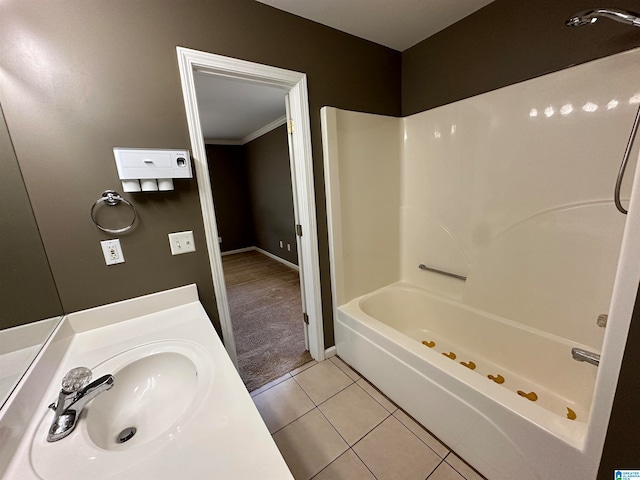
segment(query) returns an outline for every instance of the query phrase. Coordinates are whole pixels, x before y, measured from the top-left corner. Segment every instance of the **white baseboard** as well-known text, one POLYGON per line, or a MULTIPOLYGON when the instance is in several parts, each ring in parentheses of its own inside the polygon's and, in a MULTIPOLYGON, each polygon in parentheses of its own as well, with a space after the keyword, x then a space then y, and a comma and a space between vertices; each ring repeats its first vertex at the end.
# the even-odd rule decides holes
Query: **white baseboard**
POLYGON ((242 253, 250 251, 255 251, 257 247, 253 246, 250 246, 252 247, 247 247, 233 250, 224 252, 221 252, 221 256, 223 256, 235 254, 242 253))
POLYGON ((334 346, 325 349, 325 358, 329 358, 336 355, 337 353, 336 347, 334 346))
POLYGON ((288 261, 277 256, 258 247, 254 247, 255 250, 291 268, 297 271, 299 271, 299 267, 291 262, 288 261))
POLYGON ((242 253, 250 251, 257 251, 264 255, 277 261, 299 272, 299 266, 292 263, 260 248, 255 246, 233 250, 221 253, 221 256, 242 253))

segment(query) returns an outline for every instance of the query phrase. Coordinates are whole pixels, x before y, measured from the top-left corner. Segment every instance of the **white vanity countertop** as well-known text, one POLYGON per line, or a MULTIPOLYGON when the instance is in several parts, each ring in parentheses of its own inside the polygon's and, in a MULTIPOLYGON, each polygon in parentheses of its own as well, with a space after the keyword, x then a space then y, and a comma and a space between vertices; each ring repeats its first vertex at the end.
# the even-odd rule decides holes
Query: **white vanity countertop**
MULTIPOLYGON (((3 478, 21 480, 59 478, 83 478, 190 479, 294 479, 287 467, 197 297, 196 287, 192 285, 70 315, 65 319, 75 332, 65 355, 51 379, 45 393, 24 432, 22 440, 3 478), (100 364, 125 352, 131 357, 136 355, 134 348, 147 344, 141 351, 148 351, 156 341, 159 346, 173 344, 186 346, 206 361, 207 375, 198 374, 200 383, 206 377, 211 379, 210 386, 201 392, 182 418, 158 441, 119 451, 98 449, 88 438, 85 413, 72 434, 55 443, 47 444, 45 439, 53 414, 46 406, 57 400, 61 379, 68 370, 80 365, 94 369, 94 379, 103 374, 100 364), (152 312, 160 306, 163 310, 152 312)), ((85 410, 91 409, 91 401, 85 410)))

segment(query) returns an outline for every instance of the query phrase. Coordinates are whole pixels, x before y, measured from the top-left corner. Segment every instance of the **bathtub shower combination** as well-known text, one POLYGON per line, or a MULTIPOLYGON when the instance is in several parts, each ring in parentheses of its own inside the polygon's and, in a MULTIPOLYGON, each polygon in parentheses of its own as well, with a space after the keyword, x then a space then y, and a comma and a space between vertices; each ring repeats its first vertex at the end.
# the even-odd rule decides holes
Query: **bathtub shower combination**
POLYGON ((623 204, 629 205, 628 217, 617 211, 612 191, 640 98, 640 50, 632 50, 403 118, 396 118, 324 108, 322 115, 333 290, 336 346, 338 354, 490 480, 515 479, 596 478, 640 273, 637 247, 640 243, 639 184, 632 160, 621 188, 623 204))

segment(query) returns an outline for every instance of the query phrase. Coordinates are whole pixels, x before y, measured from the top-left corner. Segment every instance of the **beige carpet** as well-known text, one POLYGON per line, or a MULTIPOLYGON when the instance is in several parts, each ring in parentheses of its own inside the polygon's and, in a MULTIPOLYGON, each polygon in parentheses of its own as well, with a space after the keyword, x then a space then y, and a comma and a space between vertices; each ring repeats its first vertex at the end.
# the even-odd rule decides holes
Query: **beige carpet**
POLYGON ((305 350, 300 288, 298 272, 256 251, 222 256, 231 318, 235 340, 240 374, 248 390, 252 391, 311 360, 309 352, 305 350))

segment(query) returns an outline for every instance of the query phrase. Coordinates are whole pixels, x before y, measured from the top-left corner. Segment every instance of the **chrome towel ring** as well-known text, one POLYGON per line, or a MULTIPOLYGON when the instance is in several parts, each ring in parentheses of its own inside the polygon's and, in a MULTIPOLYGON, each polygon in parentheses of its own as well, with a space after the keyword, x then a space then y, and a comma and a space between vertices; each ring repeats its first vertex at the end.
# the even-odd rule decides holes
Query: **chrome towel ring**
POLYGON ((91 208, 91 218, 95 225, 101 230, 108 233, 117 234, 126 232, 132 228, 137 218, 137 211, 134 205, 120 196, 118 192, 111 190, 107 190, 102 193, 101 197, 97 200, 91 208), (96 207, 102 203, 103 203, 109 206, 115 206, 119 204, 121 202, 132 208, 133 214, 133 218, 130 224, 122 228, 116 229, 107 228, 99 224, 95 217, 96 207))

